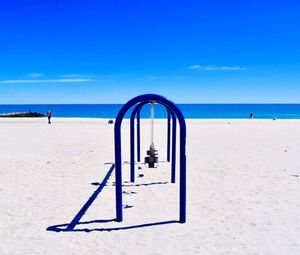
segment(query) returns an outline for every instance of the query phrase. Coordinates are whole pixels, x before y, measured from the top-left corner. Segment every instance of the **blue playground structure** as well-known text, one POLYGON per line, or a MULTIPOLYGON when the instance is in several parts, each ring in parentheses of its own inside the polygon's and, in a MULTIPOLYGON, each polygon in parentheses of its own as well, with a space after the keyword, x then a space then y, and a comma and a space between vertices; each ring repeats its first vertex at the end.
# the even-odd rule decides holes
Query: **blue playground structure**
MULTIPOLYGON (((137 119, 137 161, 140 162, 140 112, 143 106, 150 103, 154 112, 154 103, 163 105, 166 108, 168 116, 167 129, 167 161, 170 162, 170 129, 171 131, 170 121, 172 115, 172 148, 171 171, 171 182, 175 183, 176 150, 176 123, 178 119, 180 127, 180 160, 179 189, 180 193, 179 208, 180 209, 179 216, 179 223, 186 223, 186 125, 184 117, 179 108, 171 101, 162 96, 155 94, 145 94, 136 97, 130 100, 125 104, 123 106, 117 115, 114 128, 115 144, 115 161, 116 205, 116 221, 123 222, 122 186, 122 166, 121 143, 121 126, 123 118, 130 108, 135 106, 131 114, 130 123, 130 181, 135 182, 135 170, 134 166, 135 158, 134 150, 135 146, 134 136, 135 132, 134 125, 135 116, 137 119)), ((157 152, 154 147, 153 142, 153 125, 152 128, 152 143, 145 159, 145 161, 152 169, 158 162, 157 152)), ((152 116, 152 126, 153 122, 154 113, 152 116)))
MULTIPOLYGON (((137 119, 137 162, 141 162, 140 151, 140 113, 144 105, 149 104, 148 100, 140 103, 136 106, 132 112, 130 119, 130 153, 130 169, 131 167, 130 181, 133 182, 135 181, 135 171, 134 167, 135 157, 134 151, 135 153, 134 147, 135 143, 134 136, 135 138, 134 134, 135 130, 134 125, 135 116, 137 119)), ((172 128, 172 162, 171 167, 172 171, 171 172, 171 182, 175 184, 175 176, 176 154, 176 120, 177 120, 175 115, 172 111, 171 113, 166 106, 168 116, 167 129, 167 162, 170 162, 170 117, 172 114, 172 121, 173 119, 172 128)))
MULTIPOLYGON (((134 137, 135 133, 134 124, 135 116, 137 119, 137 161, 140 162, 140 111, 145 104, 150 104, 152 124, 151 135, 151 143, 150 148, 147 152, 148 156, 144 159, 150 168, 155 167, 158 162, 157 152, 154 147, 153 138, 154 103, 163 105, 166 109, 168 118, 167 125, 167 161, 170 162, 171 118, 172 116, 172 147, 171 170, 171 183, 175 183, 176 144, 176 123, 178 119, 180 127, 180 160, 179 191, 180 195, 179 204, 179 223, 186 223, 186 136, 186 124, 183 114, 175 104, 164 97, 154 94, 146 94, 135 97, 123 105, 116 118, 114 129, 115 141, 115 164, 111 163, 110 169, 99 186, 92 195, 75 216, 70 223, 50 226, 46 230, 58 232, 81 231, 87 232, 94 231, 107 231, 137 228, 178 222, 176 221, 169 221, 122 227, 111 228, 83 229, 74 229, 78 224, 82 224, 80 220, 103 189, 115 168, 116 206, 116 219, 91 221, 94 222, 108 222, 112 221, 123 222, 122 187, 122 172, 121 137, 121 127, 122 121, 129 108, 134 107, 130 120, 130 157, 131 161, 130 168, 130 181, 135 182, 135 156, 134 152, 135 144, 134 137)), ((113 120, 108 123, 113 125, 113 120)))

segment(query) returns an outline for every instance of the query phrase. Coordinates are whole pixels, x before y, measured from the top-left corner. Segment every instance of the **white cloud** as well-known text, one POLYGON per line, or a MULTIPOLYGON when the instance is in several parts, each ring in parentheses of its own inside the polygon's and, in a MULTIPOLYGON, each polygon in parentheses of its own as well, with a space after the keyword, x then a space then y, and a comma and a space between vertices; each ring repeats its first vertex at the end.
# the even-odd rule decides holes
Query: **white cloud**
POLYGON ((34 78, 42 77, 44 75, 41 73, 33 72, 35 73, 31 73, 27 75, 27 77, 34 78))
POLYGON ((85 78, 90 78, 90 76, 83 74, 65 74, 61 75, 61 77, 66 78, 82 78, 80 79, 85 78))
POLYGON ((22 79, 8 80, 4 80, 0 81, 0 83, 9 84, 26 83, 73 83, 88 82, 95 81, 95 79, 77 78, 70 78, 68 79, 22 79))
POLYGON ((165 79, 169 77, 167 76, 155 75, 151 75, 146 77, 149 79, 165 79))
POLYGON ((166 79, 170 79, 174 80, 187 79, 187 77, 185 76, 174 76, 158 75, 149 75, 151 76, 146 76, 146 78, 151 80, 166 79))
POLYGON ((246 70, 249 68, 237 66, 208 66, 193 65, 188 67, 188 68, 193 70, 208 71, 239 71, 246 70))

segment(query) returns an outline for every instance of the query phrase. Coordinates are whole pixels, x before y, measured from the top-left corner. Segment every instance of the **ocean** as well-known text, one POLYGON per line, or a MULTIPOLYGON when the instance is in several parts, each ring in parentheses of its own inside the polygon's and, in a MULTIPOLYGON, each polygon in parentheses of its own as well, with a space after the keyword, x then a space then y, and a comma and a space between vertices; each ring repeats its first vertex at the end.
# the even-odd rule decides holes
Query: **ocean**
MULTIPOLYGON (((242 119, 249 118, 251 111, 256 119, 271 119, 275 118, 280 119, 300 119, 300 104, 178 104, 178 106, 182 111, 186 119, 200 119, 205 118, 209 119, 213 118, 236 119, 242 119)), ((30 110, 33 112, 38 112, 46 114, 46 112, 50 109, 54 117, 68 117, 91 118, 109 118, 114 119, 122 106, 121 104, 51 104, 39 105, 0 105, 0 113, 23 112, 27 112, 30 110)), ((166 118, 166 110, 160 105, 155 105, 155 118, 166 118)), ((141 113, 141 118, 148 118, 150 114, 149 106, 145 106, 141 113)), ((130 117, 130 112, 126 117, 130 117)))

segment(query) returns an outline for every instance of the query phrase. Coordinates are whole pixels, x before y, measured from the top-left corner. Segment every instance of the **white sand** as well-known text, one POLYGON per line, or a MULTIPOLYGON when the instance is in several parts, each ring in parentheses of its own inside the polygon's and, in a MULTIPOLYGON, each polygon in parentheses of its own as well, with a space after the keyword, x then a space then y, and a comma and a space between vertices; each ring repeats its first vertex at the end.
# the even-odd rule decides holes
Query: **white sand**
MULTIPOLYGON (((129 164, 124 164, 124 188, 123 203, 128 207, 124 211, 124 222, 89 223, 77 225, 74 232, 55 232, 45 230, 50 226, 69 223, 93 193, 99 186, 90 184, 101 182, 111 166, 109 163, 114 161, 113 144, 113 125, 107 125, 107 120, 93 119, 53 119, 53 125, 47 125, 45 119, 0 119, 0 254, 31 254, 211 254, 300 254, 300 120, 188 120, 187 157, 188 180, 187 185, 187 224, 175 223, 138 227, 144 224, 178 220, 178 183, 170 185, 170 163, 162 162, 158 169, 147 169, 141 164, 142 169, 137 170, 137 174, 145 174, 135 184, 125 183, 129 178, 129 164)), ((97 220, 110 220, 115 218, 114 175, 112 175, 107 184, 83 217, 80 222, 91 222, 97 220)), ((155 127, 156 142, 161 161, 166 160, 166 123, 158 120, 155 127)), ((128 123, 124 122, 123 161, 129 160, 129 134, 128 123)), ((149 143, 149 123, 143 120, 142 129, 142 158, 149 143)))

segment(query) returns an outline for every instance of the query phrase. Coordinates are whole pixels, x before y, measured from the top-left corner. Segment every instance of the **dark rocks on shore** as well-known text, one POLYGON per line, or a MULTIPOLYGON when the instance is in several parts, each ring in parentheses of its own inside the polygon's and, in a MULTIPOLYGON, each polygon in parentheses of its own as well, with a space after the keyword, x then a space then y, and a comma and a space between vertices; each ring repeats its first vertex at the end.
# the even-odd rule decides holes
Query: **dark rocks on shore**
POLYGON ((37 117, 45 117, 46 115, 36 112, 16 112, 14 113, 8 113, 0 114, 0 118, 20 118, 24 117, 28 118, 28 117, 32 118, 37 117))

